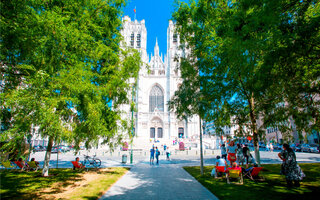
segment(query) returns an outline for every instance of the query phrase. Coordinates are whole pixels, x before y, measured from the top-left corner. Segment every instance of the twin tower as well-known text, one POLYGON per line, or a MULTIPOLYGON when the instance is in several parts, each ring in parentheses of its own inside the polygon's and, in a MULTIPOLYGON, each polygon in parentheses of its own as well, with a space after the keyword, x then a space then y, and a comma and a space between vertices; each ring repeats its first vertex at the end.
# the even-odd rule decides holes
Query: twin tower
MULTIPOLYGON (((147 30, 145 24, 145 20, 137 21, 138 20, 131 21, 130 17, 124 16, 122 20, 123 22, 123 28, 120 32, 124 38, 124 42, 122 45, 136 49, 140 52, 142 61, 144 63, 140 68, 135 100, 137 107, 137 111, 134 115, 134 132, 137 137, 144 140, 149 141, 149 139, 164 140, 178 138, 188 138, 194 135, 199 135, 199 121, 197 116, 195 116, 186 120, 179 120, 174 113, 169 111, 167 102, 168 102, 178 88, 182 81, 179 70, 177 70, 177 63, 175 59, 176 56, 181 56, 183 52, 179 48, 180 44, 179 37, 175 31, 175 26, 173 22, 169 20, 169 25, 167 29, 167 52, 164 56, 159 52, 159 48, 157 40, 154 49, 154 54, 149 57, 147 53, 147 30)), ((131 119, 130 109, 128 105, 124 105, 122 109, 126 110, 127 115, 126 118, 131 119)))

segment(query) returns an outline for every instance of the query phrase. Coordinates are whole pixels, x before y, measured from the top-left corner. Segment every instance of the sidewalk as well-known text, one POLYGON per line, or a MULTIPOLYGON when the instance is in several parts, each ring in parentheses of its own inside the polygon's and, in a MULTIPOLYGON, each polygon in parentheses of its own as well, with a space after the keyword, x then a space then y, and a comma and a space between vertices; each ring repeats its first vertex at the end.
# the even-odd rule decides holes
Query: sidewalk
POLYGON ((114 184, 99 200, 163 200, 169 200, 173 199, 178 200, 182 199, 195 200, 213 200, 218 199, 190 175, 178 164, 171 164, 171 162, 162 160, 159 166, 155 165, 150 166, 146 160, 133 166, 130 171, 114 184))

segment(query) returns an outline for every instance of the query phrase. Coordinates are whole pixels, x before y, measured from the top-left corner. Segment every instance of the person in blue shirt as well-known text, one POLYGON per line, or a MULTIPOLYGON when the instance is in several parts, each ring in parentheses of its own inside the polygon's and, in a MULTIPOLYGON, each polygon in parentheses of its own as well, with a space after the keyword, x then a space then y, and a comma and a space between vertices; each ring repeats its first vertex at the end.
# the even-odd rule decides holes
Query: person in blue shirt
POLYGON ((156 146, 155 154, 156 152, 156 159, 157 161, 156 163, 158 166, 159 162, 159 158, 160 152, 156 146))
POLYGON ((153 166, 154 162, 154 158, 155 150, 153 146, 152 149, 150 151, 150 166, 152 164, 153 166))

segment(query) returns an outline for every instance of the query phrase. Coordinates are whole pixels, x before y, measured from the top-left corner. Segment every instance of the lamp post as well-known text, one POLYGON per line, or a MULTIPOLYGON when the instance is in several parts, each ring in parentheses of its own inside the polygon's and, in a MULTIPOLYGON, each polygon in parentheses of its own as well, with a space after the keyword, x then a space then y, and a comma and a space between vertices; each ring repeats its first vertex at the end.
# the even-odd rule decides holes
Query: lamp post
POLYGON ((200 132, 200 136, 199 134, 200 138, 200 170, 202 176, 204 174, 203 165, 203 155, 202 140, 202 129, 201 118, 199 114, 199 120, 200 132))
POLYGON ((132 87, 132 102, 131 109, 132 113, 131 124, 131 138, 132 136, 131 140, 132 139, 131 143, 131 147, 130 160, 130 164, 134 163, 133 162, 133 151, 132 146, 134 134, 133 127, 133 113, 134 109, 133 109, 134 93, 134 84, 132 87))
POLYGON ((27 140, 29 144, 29 153, 27 161, 28 160, 29 161, 31 153, 32 144, 31 143, 32 136, 30 133, 27 137, 27 140))

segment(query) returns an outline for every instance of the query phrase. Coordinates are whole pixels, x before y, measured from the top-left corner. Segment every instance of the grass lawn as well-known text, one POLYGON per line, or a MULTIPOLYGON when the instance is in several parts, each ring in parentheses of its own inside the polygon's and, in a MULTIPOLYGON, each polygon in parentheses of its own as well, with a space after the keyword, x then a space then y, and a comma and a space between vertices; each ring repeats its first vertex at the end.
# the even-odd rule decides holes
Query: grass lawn
POLYGON ((199 181, 204 186, 220 199, 225 200, 242 200, 267 199, 276 200, 291 199, 289 200, 297 199, 301 200, 310 199, 314 200, 318 198, 320 194, 320 163, 299 164, 306 176, 302 182, 300 188, 296 188, 288 189, 286 186, 285 176, 279 174, 280 170, 280 164, 273 164, 263 165, 264 169, 261 174, 265 177, 265 181, 252 181, 246 178, 243 185, 229 184, 226 183, 226 178, 220 179, 214 179, 211 175, 212 166, 206 166, 204 169, 204 176, 200 175, 200 166, 192 167, 184 167, 184 169, 199 181))
POLYGON ((0 195, 1 199, 90 199, 95 200, 99 197, 113 184, 130 169, 127 168, 116 167, 114 168, 96 169, 91 169, 88 171, 75 171, 71 169, 50 169, 49 177, 41 177, 41 171, 35 172, 25 172, 9 170, 0 170, 0 195))

